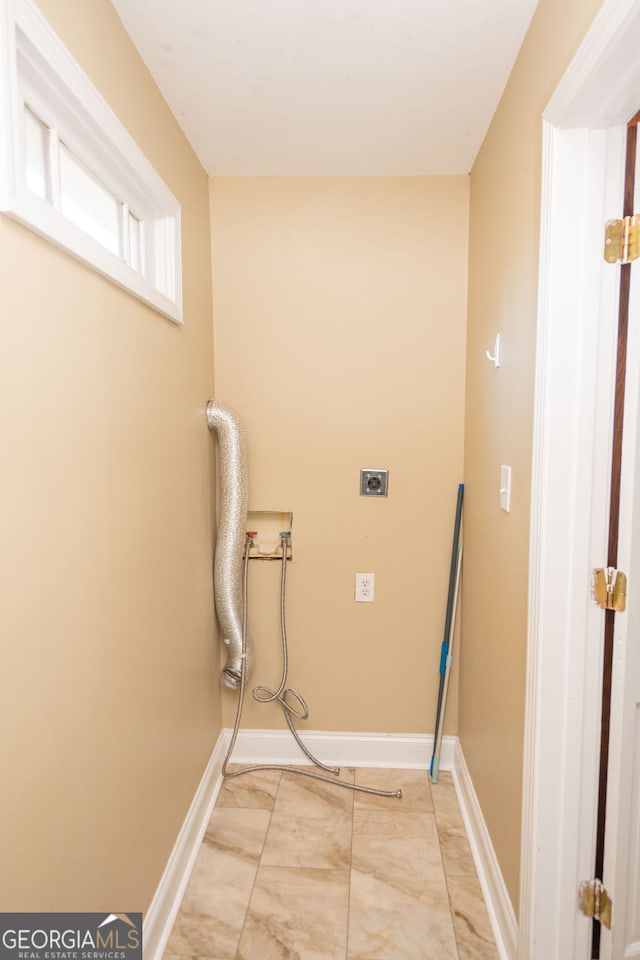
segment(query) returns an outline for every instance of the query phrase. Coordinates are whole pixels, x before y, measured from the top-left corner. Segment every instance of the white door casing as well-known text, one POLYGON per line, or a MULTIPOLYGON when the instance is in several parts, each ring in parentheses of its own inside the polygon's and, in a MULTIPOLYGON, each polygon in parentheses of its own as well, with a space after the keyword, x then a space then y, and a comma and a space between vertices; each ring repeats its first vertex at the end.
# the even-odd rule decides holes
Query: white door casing
MULTIPOLYGON (((605 565, 610 459, 611 418, 615 365, 615 323, 617 296, 614 272, 584 271, 583 262, 598 263, 605 198, 602 191, 608 159, 611 163, 624 139, 620 127, 607 133, 547 128, 544 133, 547 159, 555 186, 548 200, 551 209, 546 228, 548 270, 544 327, 539 331, 538 358, 539 371, 532 497, 532 549, 526 745, 520 937, 520 960, 587 960, 591 924, 585 919, 576 924, 577 882, 592 877, 595 854, 603 615, 590 599, 591 568, 605 565)), ((613 202, 621 200, 622 169, 620 164, 617 194, 613 202)))
MULTIPOLYGON (((635 0, 607 0, 545 111, 538 331, 532 489, 529 627, 519 951, 520 960, 585 960, 590 956, 591 922, 577 913, 577 884, 593 876, 597 789, 603 626, 603 614, 591 601, 592 568, 606 565, 606 554, 619 270, 603 263, 603 221, 621 215, 626 122, 636 111, 640 82, 640 4, 635 0)), ((611 948, 611 937, 603 937, 603 955, 611 948)))

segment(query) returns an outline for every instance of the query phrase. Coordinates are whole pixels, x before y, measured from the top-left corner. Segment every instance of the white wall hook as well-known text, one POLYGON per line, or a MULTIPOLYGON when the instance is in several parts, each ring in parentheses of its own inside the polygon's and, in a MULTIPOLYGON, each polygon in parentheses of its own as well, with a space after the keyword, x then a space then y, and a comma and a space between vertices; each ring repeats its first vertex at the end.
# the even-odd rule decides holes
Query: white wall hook
POLYGON ((495 368, 499 367, 501 362, 500 353, 501 346, 500 342, 501 338, 500 334, 497 334, 495 340, 493 351, 493 356, 487 349, 486 356, 489 360, 493 362, 495 368))

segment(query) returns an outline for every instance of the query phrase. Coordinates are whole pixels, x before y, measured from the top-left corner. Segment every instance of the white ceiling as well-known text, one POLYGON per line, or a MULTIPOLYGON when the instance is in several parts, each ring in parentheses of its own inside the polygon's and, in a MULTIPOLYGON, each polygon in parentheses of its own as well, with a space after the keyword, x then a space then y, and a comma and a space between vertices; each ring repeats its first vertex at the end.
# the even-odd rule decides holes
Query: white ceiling
POLYGON ((111 0, 206 171, 211 175, 411 175, 468 173, 472 167, 538 0, 111 0))

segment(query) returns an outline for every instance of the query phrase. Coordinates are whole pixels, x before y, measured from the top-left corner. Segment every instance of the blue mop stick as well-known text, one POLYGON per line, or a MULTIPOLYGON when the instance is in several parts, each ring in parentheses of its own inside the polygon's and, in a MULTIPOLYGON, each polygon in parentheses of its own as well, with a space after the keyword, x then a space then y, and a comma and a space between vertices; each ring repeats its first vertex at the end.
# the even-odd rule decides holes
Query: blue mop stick
POLYGON ((453 645, 455 628, 457 604, 463 548, 461 544, 458 553, 453 610, 450 631, 448 652, 446 660, 445 674, 441 702, 441 710, 439 728, 438 732, 434 739, 434 752, 431 765, 431 777, 433 784, 438 782, 441 745, 443 736, 444 722, 448 687, 453 655, 453 645))
POLYGON ((430 767, 430 772, 433 783, 437 782, 438 776, 439 755, 436 755, 436 748, 442 717, 443 694, 444 690, 452 621, 456 591, 456 573, 458 565, 458 549, 464 490, 464 484, 460 483, 458 489, 450 570, 448 593, 443 640, 442 642, 439 673, 440 678, 436 714, 433 751, 430 767))

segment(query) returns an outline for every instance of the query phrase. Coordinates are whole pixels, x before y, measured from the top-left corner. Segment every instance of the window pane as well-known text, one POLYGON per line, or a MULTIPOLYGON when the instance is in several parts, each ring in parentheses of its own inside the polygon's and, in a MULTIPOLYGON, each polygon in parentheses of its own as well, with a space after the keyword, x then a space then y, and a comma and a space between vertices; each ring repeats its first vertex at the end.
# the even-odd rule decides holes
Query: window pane
POLYGON ((64 144, 60 143, 60 209, 65 216, 107 249, 117 255, 121 255, 120 230, 120 204, 116 197, 101 184, 70 152, 64 144))
POLYGON ((128 219, 129 231, 129 262, 131 267, 137 271, 141 271, 141 222, 133 214, 129 213, 128 219))
POLYGON ((24 118, 25 122, 26 178, 27 189, 46 201, 48 195, 47 184, 47 168, 48 128, 25 106, 24 118))

